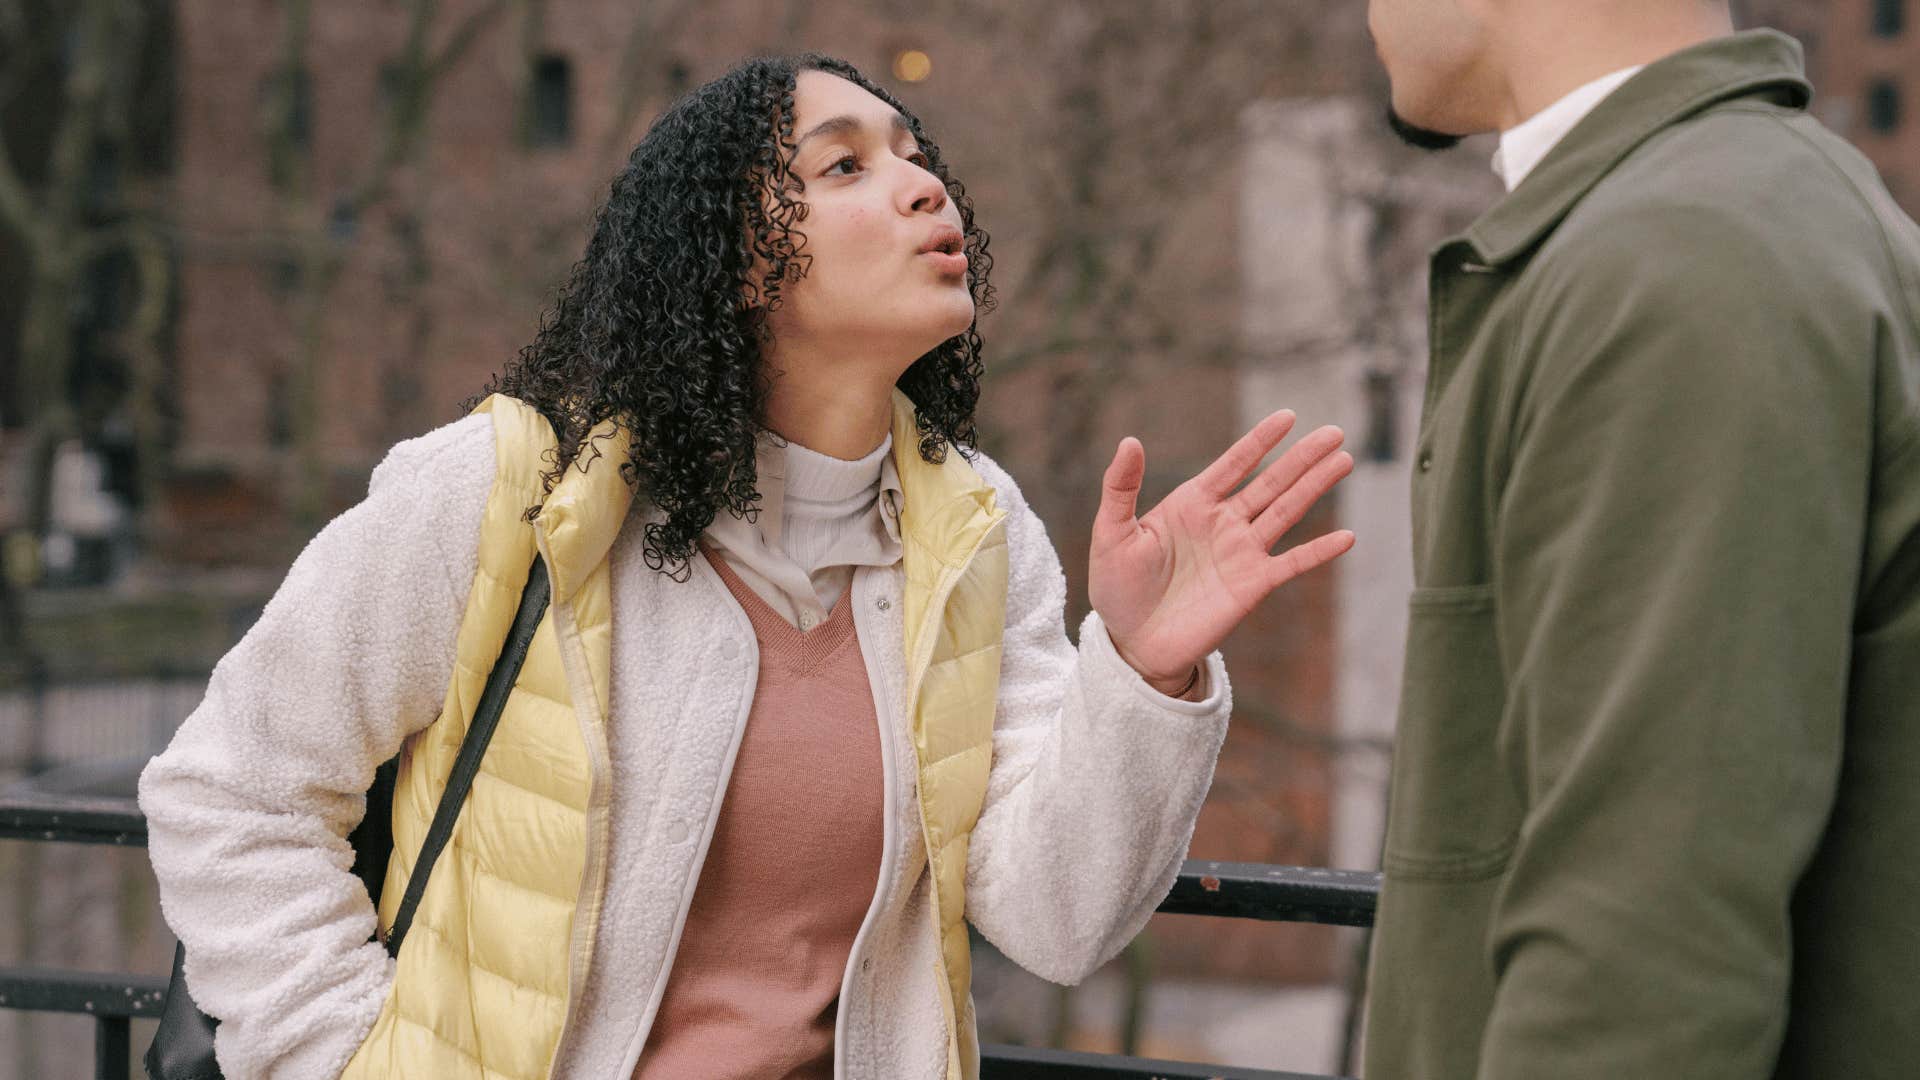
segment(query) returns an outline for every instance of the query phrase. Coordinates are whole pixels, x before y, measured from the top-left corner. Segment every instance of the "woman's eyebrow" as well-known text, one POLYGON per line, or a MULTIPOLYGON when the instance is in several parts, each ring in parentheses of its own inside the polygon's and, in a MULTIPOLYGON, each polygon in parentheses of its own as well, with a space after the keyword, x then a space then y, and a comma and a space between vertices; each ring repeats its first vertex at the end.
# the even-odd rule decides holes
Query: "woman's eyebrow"
MULTIPOLYGON (((827 119, 812 127, 795 142, 795 152, 809 140, 818 136, 859 134, 866 127, 860 119, 850 114, 841 114, 827 119)), ((891 114, 891 125, 896 133, 907 132, 911 130, 904 116, 897 111, 891 114)))

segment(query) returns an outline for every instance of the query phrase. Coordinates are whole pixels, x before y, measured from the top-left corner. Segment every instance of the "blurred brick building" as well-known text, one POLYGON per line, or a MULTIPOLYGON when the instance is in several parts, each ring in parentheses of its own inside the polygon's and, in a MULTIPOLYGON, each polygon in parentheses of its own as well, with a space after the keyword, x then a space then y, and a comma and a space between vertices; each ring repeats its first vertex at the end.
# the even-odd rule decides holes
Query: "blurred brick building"
MULTIPOLYGON (((995 126, 1008 114, 961 95, 1005 80, 963 13, 941 17, 898 4, 844 2, 791 7, 785 22, 748 17, 779 6, 733 2, 689 8, 632 57, 633 5, 593 0, 555 9, 540 26, 491 23, 436 88, 420 161, 391 175, 392 194, 358 217, 343 208, 367 173, 407 29, 402 6, 364 3, 314 5, 304 63, 290 73, 280 63, 283 21, 275 5, 185 5, 179 15, 178 209, 183 237, 177 342, 179 439, 155 530, 161 558, 170 565, 282 565, 308 533, 287 512, 303 468, 298 445, 302 335, 317 335, 314 383, 324 427, 316 433, 328 515, 358 499, 370 470, 390 443, 452 418, 455 406, 530 338, 542 306, 584 244, 586 218, 633 142, 662 102, 746 54, 781 44, 832 49, 885 80, 899 52, 921 48, 934 59, 935 75, 920 87, 894 82, 942 140, 995 238, 1004 311, 1021 303, 1022 232, 1041 212, 1017 173, 994 167, 995 126), (277 164, 267 133, 277 92, 290 99, 292 155, 277 164), (315 236, 346 254, 335 283, 311 280, 315 236)), ((1227 646, 1241 710, 1193 849, 1196 857, 1325 865, 1330 859, 1334 574, 1320 573, 1257 612, 1227 646)), ((1159 374, 1108 389, 1095 457, 1130 431, 1150 448, 1149 496, 1197 470, 1242 429, 1231 365, 1194 369, 1173 355, 1159 374)), ((1043 436, 1059 421, 1058 369, 1034 365, 994 378, 995 323, 989 320, 985 448, 1008 463, 1053 529, 1077 597, 1084 597, 1084 517, 1089 508, 1052 501, 1034 476, 1050 466, 1043 436)), ((1334 970, 1333 936, 1317 928, 1161 918, 1154 928, 1162 972, 1320 983, 1334 970)), ((1237 308, 1236 171, 1230 158, 1208 187, 1192 190, 1168 241, 1167 279, 1188 283, 1188 316, 1230 327, 1237 308)), ((1311 90, 1329 81, 1323 69, 1246 92, 1311 90)), ((467 0, 443 4, 441 37, 485 5, 467 0)), ((1307 526, 1320 532, 1339 523, 1330 509, 1307 526)))
POLYGON ((1920 216, 1920 4, 1912 0, 1827 0, 1826 16, 1820 29, 1817 83, 1820 96, 1816 106, 1822 118, 1861 148, 1876 163, 1894 196, 1911 215, 1920 216))

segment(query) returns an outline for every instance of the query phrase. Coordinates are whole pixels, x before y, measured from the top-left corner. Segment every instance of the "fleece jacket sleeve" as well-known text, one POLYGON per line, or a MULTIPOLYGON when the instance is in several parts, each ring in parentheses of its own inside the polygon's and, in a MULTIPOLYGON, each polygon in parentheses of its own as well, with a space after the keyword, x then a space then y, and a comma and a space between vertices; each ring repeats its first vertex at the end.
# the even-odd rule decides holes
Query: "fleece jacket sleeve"
POLYGON ((204 700, 140 777, 139 792, 163 913, 185 947, 187 983, 200 1007, 219 1020, 215 1054, 229 1080, 331 1080, 339 1075, 378 1015, 392 978, 392 963, 372 937, 377 919, 365 889, 351 873, 352 852, 345 838, 363 815, 366 792, 376 767, 437 715, 451 673, 456 630, 476 567, 478 534, 494 468, 491 419, 481 414, 396 446, 373 476, 368 498, 327 525, 305 548, 249 633, 215 666, 204 700))
POLYGON ((1226 732, 1231 700, 1225 669, 1218 652, 1203 662, 1204 699, 1176 700, 1153 689, 1118 655, 1097 612, 1087 615, 1077 650, 1064 634, 1065 577, 1044 527, 1005 472, 983 457, 975 465, 996 488, 1008 513, 1009 583, 1001 676, 988 795, 972 837, 967 872, 967 915, 975 927, 1009 958, 1041 977, 1066 985, 1078 982, 1118 953, 1142 928, 1170 889, 1183 860, 1226 732))

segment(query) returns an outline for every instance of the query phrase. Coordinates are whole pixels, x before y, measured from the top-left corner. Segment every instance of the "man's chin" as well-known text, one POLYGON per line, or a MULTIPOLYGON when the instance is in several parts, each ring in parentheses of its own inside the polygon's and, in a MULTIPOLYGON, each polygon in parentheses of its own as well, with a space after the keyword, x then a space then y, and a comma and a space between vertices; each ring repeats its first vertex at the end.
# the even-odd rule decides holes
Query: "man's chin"
POLYGON ((1442 132, 1422 127, 1409 121, 1389 104, 1386 115, 1388 125, 1395 135, 1407 144, 1422 150, 1437 152, 1452 149, 1464 141, 1464 136, 1442 132))

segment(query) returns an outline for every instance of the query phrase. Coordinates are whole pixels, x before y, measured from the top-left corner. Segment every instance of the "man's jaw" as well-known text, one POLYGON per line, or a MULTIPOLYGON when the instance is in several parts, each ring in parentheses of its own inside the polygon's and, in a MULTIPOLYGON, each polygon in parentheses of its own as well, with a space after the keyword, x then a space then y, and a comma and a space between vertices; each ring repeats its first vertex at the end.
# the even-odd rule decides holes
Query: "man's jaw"
POLYGON ((1435 152, 1452 149, 1464 141, 1464 136, 1445 133, 1422 127, 1407 120, 1389 104, 1386 113, 1387 124, 1394 134, 1407 144, 1420 149, 1435 152))

